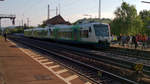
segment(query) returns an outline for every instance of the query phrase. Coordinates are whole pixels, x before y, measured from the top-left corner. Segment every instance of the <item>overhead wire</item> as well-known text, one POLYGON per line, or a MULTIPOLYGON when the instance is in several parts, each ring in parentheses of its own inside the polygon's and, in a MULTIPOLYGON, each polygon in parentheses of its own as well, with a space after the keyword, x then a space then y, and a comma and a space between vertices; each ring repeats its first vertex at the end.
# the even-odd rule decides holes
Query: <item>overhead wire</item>
MULTIPOLYGON (((30 12, 28 11, 30 11, 37 6, 39 6, 39 2, 41 5, 41 1, 43 0, 37 0, 39 1, 34 2, 36 1, 30 2, 30 5, 28 2, 28 6, 21 12, 22 14, 22 19, 17 21, 21 21, 25 19, 25 17, 30 18, 32 16, 26 16, 29 14, 26 14, 30 12)), ((26 3, 26 5, 27 5, 27 4, 26 3)), ((35 12, 34 11, 34 13, 35 13, 35 12)))

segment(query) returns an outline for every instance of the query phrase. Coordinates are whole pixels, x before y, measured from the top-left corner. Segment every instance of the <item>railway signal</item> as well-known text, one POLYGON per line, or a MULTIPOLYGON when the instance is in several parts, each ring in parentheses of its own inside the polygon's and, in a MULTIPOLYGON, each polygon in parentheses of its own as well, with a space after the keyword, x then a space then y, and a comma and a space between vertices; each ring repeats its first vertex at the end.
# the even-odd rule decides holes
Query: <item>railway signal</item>
POLYGON ((100 78, 102 78, 103 75, 101 71, 97 71, 99 72, 97 73, 100 78))
POLYGON ((11 20, 12 20, 12 24, 15 25, 15 21, 16 15, 12 15, 4 14, 0 14, 0 21, 1 23, 1 19, 8 18, 11 20))
POLYGON ((10 15, 4 14, 0 14, 0 30, 1 28, 1 19, 10 18, 8 19, 12 20, 12 24, 15 25, 15 21, 16 15, 10 15))

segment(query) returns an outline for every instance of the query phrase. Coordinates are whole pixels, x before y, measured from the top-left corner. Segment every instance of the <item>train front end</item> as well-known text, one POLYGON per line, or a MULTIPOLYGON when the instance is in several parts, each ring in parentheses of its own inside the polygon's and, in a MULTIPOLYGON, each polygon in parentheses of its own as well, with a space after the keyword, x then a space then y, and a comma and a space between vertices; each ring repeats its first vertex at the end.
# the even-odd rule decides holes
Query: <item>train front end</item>
POLYGON ((95 36, 98 43, 99 46, 100 44, 100 47, 106 48, 110 47, 111 37, 110 32, 110 28, 108 24, 93 24, 93 27, 95 31, 95 36))

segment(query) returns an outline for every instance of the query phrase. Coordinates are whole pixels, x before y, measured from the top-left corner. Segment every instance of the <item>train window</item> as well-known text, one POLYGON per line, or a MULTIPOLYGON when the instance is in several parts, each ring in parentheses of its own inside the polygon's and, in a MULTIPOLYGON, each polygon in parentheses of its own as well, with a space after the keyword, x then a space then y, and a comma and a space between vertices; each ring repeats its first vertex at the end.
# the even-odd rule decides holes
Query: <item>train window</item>
POLYGON ((90 31, 86 30, 84 32, 86 38, 88 38, 88 32, 90 31))
POLYGON ((49 29, 50 34, 53 32, 51 31, 53 30, 49 29))
POLYGON ((108 27, 107 25, 94 25, 95 32, 96 36, 101 36, 106 37, 104 36, 109 36, 109 32, 108 27))
POLYGON ((58 36, 61 38, 72 38, 72 32, 70 31, 66 31, 64 32, 58 32, 58 36))
POLYGON ((88 38, 89 37, 88 32, 90 31, 86 30, 81 30, 80 33, 80 37, 83 38, 88 38))
POLYGON ((48 32, 49 31, 43 30, 41 31, 39 31, 39 35, 43 36, 47 36, 48 32))
POLYGON ((51 33, 50 33, 53 38, 54 36, 54 31, 51 30, 51 33))

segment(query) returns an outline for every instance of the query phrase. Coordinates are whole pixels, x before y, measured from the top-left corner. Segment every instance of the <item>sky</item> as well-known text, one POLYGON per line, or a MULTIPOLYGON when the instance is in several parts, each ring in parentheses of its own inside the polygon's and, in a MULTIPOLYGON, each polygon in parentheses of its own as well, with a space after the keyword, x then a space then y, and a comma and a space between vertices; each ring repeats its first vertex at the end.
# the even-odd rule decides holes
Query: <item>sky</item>
MULTIPOLYGON (((84 18, 90 18, 90 17, 94 18, 98 17, 98 11, 99 3, 98 5, 99 0, 7 0, 3 1, 0 1, 0 14, 15 14, 16 16, 16 25, 21 25, 21 23, 22 19, 25 24, 27 22, 27 18, 29 18, 30 22, 30 26, 37 26, 37 25, 42 23, 42 21, 47 19, 47 9, 48 3, 50 6, 50 17, 54 17, 56 14, 56 7, 60 8, 60 15, 62 15, 66 21, 74 22, 79 19, 84 18), (89 15, 90 16, 85 16, 85 15, 89 15)), ((122 2, 122 0, 101 0, 101 6, 102 18, 108 18, 112 19, 115 17, 114 12, 121 4, 122 2)), ((141 0, 123 0, 126 2, 135 6, 138 12, 145 9, 148 10, 150 10, 150 4, 141 3, 141 0)), ((3 27, 10 26, 12 25, 10 20, 8 19, 2 19, 2 25, 3 27)), ((150 0, 144 0, 146 1, 150 1, 150 0)))

